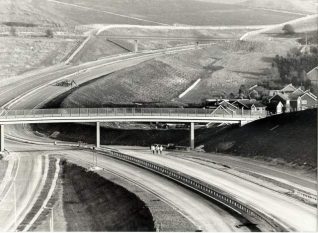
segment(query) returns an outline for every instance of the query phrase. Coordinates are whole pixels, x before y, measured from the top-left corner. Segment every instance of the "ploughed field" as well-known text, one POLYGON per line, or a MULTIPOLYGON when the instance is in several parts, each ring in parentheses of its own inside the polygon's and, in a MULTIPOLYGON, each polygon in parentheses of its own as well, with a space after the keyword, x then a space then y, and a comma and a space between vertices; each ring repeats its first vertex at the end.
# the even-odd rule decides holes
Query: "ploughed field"
POLYGON ((183 0, 155 0, 151 1, 145 0, 125 0, 121 1, 103 0, 94 0, 90 1, 80 0, 57 0, 55 1, 50 1, 46 3, 52 11, 57 12, 60 17, 67 17, 69 20, 78 24, 132 24, 155 25, 163 24, 202 25, 257 25, 281 23, 299 17, 299 15, 270 11, 262 9, 249 8, 243 5, 225 4, 205 1, 183 0))

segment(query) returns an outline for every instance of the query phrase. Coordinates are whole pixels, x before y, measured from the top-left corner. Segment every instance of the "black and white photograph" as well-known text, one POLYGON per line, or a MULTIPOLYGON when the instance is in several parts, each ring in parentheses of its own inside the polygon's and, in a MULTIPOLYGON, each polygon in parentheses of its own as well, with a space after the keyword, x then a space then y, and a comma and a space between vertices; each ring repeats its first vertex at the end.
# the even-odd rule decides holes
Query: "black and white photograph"
POLYGON ((318 0, 0 0, 0 232, 253 232, 318 232, 317 185, 318 7, 318 0))

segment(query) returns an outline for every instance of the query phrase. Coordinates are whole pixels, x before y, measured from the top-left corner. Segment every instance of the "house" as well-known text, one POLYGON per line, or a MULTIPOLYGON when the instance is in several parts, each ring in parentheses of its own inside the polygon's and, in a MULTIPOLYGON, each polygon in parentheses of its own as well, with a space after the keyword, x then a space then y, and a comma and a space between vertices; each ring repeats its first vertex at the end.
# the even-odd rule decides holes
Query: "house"
POLYGON ((288 84, 288 85, 281 89, 280 92, 283 94, 290 94, 294 92, 294 91, 298 89, 291 84, 288 84))
POLYGON ((289 96, 287 94, 277 93, 276 95, 272 96, 269 100, 269 102, 273 103, 277 103, 280 102, 284 105, 286 105, 286 104, 289 100, 289 96))
POLYGON ((235 111, 232 110, 222 106, 223 105, 220 105, 216 108, 215 108, 211 114, 212 115, 231 115, 235 114, 235 111))
POLYGON ((205 106, 207 108, 214 108, 218 106, 219 106, 220 103, 224 101, 229 101, 225 99, 212 98, 214 99, 205 99, 204 107, 205 106))
POLYGON ((260 102, 254 99, 240 99, 233 102, 233 106, 234 105, 240 109, 247 110, 251 110, 252 112, 256 112, 256 111, 260 112, 264 112, 266 110, 266 106, 264 105, 260 102))
POLYGON ((310 81, 311 79, 311 83, 314 85, 318 86, 318 66, 312 69, 312 70, 307 73, 307 76, 310 81))
POLYGON ((271 96, 271 97, 276 95, 279 94, 287 94, 287 95, 295 91, 296 90, 298 89, 291 84, 289 84, 283 88, 279 90, 270 90, 269 92, 269 96, 271 96))
POLYGON ((274 112, 275 109, 277 114, 278 112, 276 111, 280 111, 280 105, 278 109, 277 108, 278 104, 280 103, 283 105, 282 110, 283 112, 298 111, 304 110, 309 108, 313 108, 317 107, 317 97, 308 90, 304 91, 300 88, 296 88, 290 84, 283 88, 280 93, 278 93, 269 99, 269 103, 268 108, 269 111, 274 112))
POLYGON ((219 105, 231 110, 234 111, 238 110, 238 107, 226 100, 224 100, 220 103, 219 104, 219 105))
POLYGON ((290 103, 292 103, 292 108, 294 108, 294 110, 299 111, 305 110, 311 108, 317 108, 317 97, 309 91, 306 91, 305 93, 299 96, 293 105, 294 101, 290 103))
POLYGON ((276 106, 276 114, 280 114, 283 113, 284 109, 283 111, 284 105, 280 102, 278 102, 276 106))

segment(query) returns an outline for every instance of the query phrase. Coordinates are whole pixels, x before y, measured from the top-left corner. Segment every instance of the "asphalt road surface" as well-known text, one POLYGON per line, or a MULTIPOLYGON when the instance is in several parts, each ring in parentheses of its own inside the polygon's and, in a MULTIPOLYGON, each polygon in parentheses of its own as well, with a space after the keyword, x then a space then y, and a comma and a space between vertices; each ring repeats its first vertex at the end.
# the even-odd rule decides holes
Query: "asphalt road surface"
MULTIPOLYGON (((147 189, 158 196, 163 201, 169 204, 181 213, 199 229, 205 231, 249 231, 248 227, 243 227, 237 228, 236 225, 241 224, 239 220, 206 199, 166 179, 138 167, 100 155, 98 155, 98 166, 117 173, 132 180, 142 187, 147 187, 147 189)), ((17 190, 17 203, 30 202, 27 194, 31 194, 33 189, 41 179, 41 162, 37 159, 43 155, 61 155, 74 161, 93 163, 93 152, 81 150, 74 150, 74 148, 62 147, 50 145, 36 145, 14 142, 16 141, 7 140, 7 149, 12 153, 20 156, 23 160, 18 170, 17 180, 21 180, 20 186, 17 190)), ((6 211, 0 209, 0 226, 4 226, 6 221, 10 221, 10 225, 14 224, 14 210, 10 206, 9 200, 6 207, 10 210, 10 214, 6 211)), ((13 229, 12 228, 1 228, 1 230, 13 229)), ((23 210, 21 206, 21 214, 23 210)))
MULTIPOLYGON (((186 173, 200 179, 217 186, 226 191, 234 195, 245 202, 256 207, 273 216, 279 221, 288 226, 290 230, 307 231, 316 231, 316 209, 301 202, 283 195, 251 183, 244 180, 211 168, 189 161, 164 156, 160 157, 142 153, 134 153, 130 151, 125 151, 137 157, 141 157, 186 173)), ((48 86, 24 98, 15 104, 14 108, 18 109, 35 107, 65 90, 64 88, 52 86, 48 86)), ((111 65, 107 65, 78 74, 76 81, 87 81, 93 78, 131 65, 136 64, 137 60, 129 60, 111 65)), ((226 230, 232 230, 230 225, 224 224, 220 217, 220 224, 214 225, 202 216, 204 213, 199 214, 199 209, 195 211, 188 204, 187 210, 183 211, 190 213, 193 211, 200 216, 196 221, 203 229, 212 230, 212 231, 223 228, 226 230)), ((7 100, 1 100, 2 103, 17 96, 18 93, 22 93, 29 89, 20 86, 5 94, 7 100)), ((23 131, 23 127, 16 126, 12 128, 6 126, 6 132, 14 132, 18 134, 23 131)), ((137 168, 133 167, 129 172, 126 168, 123 173, 135 175, 137 168)), ((74 151, 74 156, 84 157, 84 154, 78 154, 78 151, 74 151)), ((30 78, 27 84, 30 87, 35 85, 30 78)), ((13 147, 6 147, 13 152, 17 143, 13 143, 13 147)), ((167 190, 164 195, 172 195, 174 192, 167 190)), ((34 151, 39 149, 39 145, 32 145, 34 151)), ((145 184, 146 185, 152 185, 153 179, 145 184)), ((54 79, 50 75, 45 82, 54 79)), ((210 212, 213 217, 218 211, 210 212)), ((36 178, 29 177, 32 183, 36 178)), ((163 189, 158 183, 158 190, 163 189)), ((144 61, 142 57, 139 62, 144 61)), ((180 203, 177 206, 185 205, 180 203)), ((122 168, 117 167, 118 171, 122 168)), ((105 162, 105 166, 109 161, 105 162)), ((183 199, 179 197, 176 199, 183 199)))
POLYGON ((264 212, 269 214, 288 228, 293 231, 315 231, 317 222, 317 209, 293 198, 276 192, 232 175, 194 162, 178 158, 174 158, 170 156, 163 156, 153 155, 149 152, 134 151, 121 149, 122 152, 133 156, 151 161, 182 172, 211 184, 235 196, 244 202, 264 212))

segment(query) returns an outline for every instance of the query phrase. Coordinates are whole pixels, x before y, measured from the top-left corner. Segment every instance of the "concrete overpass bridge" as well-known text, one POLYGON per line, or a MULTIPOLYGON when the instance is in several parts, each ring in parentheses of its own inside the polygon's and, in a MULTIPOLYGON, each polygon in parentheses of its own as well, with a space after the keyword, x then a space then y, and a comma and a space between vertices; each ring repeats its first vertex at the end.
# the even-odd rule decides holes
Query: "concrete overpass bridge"
POLYGON ((205 42, 226 41, 234 40, 238 40, 240 38, 232 37, 220 37, 200 36, 196 36, 198 37, 192 36, 176 36, 156 35, 148 35, 144 36, 130 35, 113 35, 99 34, 98 37, 103 37, 107 39, 108 40, 133 40, 134 42, 134 52, 138 52, 138 49, 139 41, 145 40, 152 41, 187 41, 194 42, 197 47, 198 47, 200 43, 205 42))
POLYGON ((194 149, 194 127, 195 123, 219 123, 238 124, 243 125, 258 119, 266 117, 266 112, 255 112, 248 110, 226 111, 218 109, 179 108, 67 108, 63 109, 34 109, 12 110, 3 110, 0 114, 1 140, 0 151, 3 152, 5 148, 4 139, 5 125, 40 123, 76 123, 87 122, 96 123, 96 148, 100 147, 100 122, 155 122, 190 123, 190 147, 194 149))

